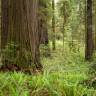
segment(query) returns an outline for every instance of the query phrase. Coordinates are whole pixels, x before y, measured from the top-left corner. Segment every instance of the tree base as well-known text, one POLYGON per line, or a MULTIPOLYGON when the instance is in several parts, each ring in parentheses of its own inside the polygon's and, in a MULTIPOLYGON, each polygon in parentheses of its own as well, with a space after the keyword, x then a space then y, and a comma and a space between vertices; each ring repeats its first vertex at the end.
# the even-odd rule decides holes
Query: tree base
POLYGON ((0 72, 14 72, 14 71, 18 72, 22 72, 28 74, 32 75, 31 74, 43 73, 42 69, 38 68, 29 68, 31 67, 26 68, 22 68, 18 66, 15 64, 5 64, 7 65, 2 65, 0 68, 0 72))

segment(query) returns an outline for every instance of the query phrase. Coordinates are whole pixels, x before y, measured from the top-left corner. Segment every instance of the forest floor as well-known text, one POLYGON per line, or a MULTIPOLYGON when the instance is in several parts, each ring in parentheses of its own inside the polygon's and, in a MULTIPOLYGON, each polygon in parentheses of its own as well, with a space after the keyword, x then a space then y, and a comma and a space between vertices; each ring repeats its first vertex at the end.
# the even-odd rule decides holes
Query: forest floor
POLYGON ((76 72, 75 73, 81 72, 80 73, 84 72, 84 73, 88 72, 89 66, 90 68, 91 63, 85 61, 84 58, 85 54, 84 56, 84 47, 80 47, 82 48, 78 51, 77 50, 73 51, 70 51, 70 50, 67 44, 66 45, 64 49, 63 50, 62 43, 59 41, 57 41, 58 46, 57 44, 56 48, 57 47, 56 51, 51 52, 51 57, 45 58, 43 56, 42 64, 43 62, 44 70, 50 73, 51 72, 60 72, 65 73, 70 72, 68 73, 72 72, 70 73, 74 72, 72 73, 76 72))
MULTIPOLYGON (((96 92, 95 88, 91 87, 89 87, 83 84, 83 81, 89 78, 88 72, 89 70, 89 66, 92 64, 88 62, 85 62, 84 57, 84 50, 83 46, 78 52, 69 51, 68 47, 64 48, 64 50, 63 51, 62 44, 62 43, 58 41, 57 44, 58 44, 57 47, 56 51, 52 52, 51 51, 51 56, 46 58, 44 56, 42 59, 42 63, 44 67, 44 73, 42 74, 39 73, 35 75, 31 75, 25 74, 21 72, 5 73, 0 73, 0 96, 96 96, 96 92)), ((89 82, 84 82, 87 83, 89 82)))

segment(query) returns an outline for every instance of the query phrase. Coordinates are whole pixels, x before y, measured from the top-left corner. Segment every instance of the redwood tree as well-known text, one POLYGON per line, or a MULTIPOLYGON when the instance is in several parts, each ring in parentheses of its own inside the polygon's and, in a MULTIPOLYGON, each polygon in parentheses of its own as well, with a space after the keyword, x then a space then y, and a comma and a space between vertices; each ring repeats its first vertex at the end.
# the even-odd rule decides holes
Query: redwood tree
POLYGON ((92 24, 92 0, 87 0, 86 4, 87 2, 86 11, 86 43, 85 54, 85 58, 86 60, 90 60, 92 58, 93 50, 93 37, 92 24))
POLYGON ((32 63, 34 63, 37 68, 41 68, 42 66, 40 62, 39 49, 39 42, 38 33, 39 35, 38 26, 38 18, 37 20, 38 12, 38 0, 1 0, 2 10, 2 26, 1 30, 2 28, 1 35, 1 45, 3 50, 7 44, 7 43, 14 42, 14 43, 19 45, 21 50, 24 48, 29 51, 30 51, 30 52, 32 56, 32 63))
POLYGON ((39 29, 39 32, 40 30, 39 35, 39 40, 41 44, 43 44, 47 45, 49 40, 48 39, 48 17, 49 19, 48 14, 49 14, 48 10, 48 6, 50 2, 51 1, 43 0, 39 0, 39 12, 38 16, 39 14, 38 19, 39 17, 38 21, 39 27, 38 25, 39 29))

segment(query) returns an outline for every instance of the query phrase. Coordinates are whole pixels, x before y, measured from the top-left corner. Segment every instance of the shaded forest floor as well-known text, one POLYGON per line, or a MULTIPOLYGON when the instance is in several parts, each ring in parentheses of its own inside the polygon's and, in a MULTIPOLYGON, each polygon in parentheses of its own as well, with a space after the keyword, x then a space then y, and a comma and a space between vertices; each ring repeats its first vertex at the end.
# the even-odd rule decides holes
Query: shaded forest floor
MULTIPOLYGON (((44 73, 42 74, 39 73, 35 75, 28 75, 21 72, 17 73, 18 72, 10 73, 0 73, 0 96, 96 96, 96 92, 95 88, 84 85, 83 81, 89 78, 88 72, 89 68, 93 62, 89 63, 90 62, 85 62, 84 57, 84 49, 82 46, 79 52, 75 51, 77 52, 69 51, 67 44, 63 51, 62 44, 62 43, 58 41, 57 43, 57 47, 56 51, 52 52, 51 51, 51 56, 46 58, 44 57, 41 58, 43 66, 44 66, 44 73)), ((84 83, 88 83, 90 82, 86 82, 84 83)))
POLYGON ((74 72, 72 73, 76 72, 74 73, 82 72, 80 73, 84 72, 84 73, 88 72, 89 66, 90 68, 91 63, 85 61, 84 58, 85 54, 84 56, 84 47, 81 47, 78 52, 74 47, 75 50, 73 51, 69 49, 68 44, 65 44, 65 46, 63 50, 62 43, 63 42, 57 41, 57 47, 56 51, 52 51, 51 57, 45 58, 43 56, 42 61, 44 68, 44 70, 50 73, 53 72, 61 72, 63 73, 72 72, 70 73, 74 72))

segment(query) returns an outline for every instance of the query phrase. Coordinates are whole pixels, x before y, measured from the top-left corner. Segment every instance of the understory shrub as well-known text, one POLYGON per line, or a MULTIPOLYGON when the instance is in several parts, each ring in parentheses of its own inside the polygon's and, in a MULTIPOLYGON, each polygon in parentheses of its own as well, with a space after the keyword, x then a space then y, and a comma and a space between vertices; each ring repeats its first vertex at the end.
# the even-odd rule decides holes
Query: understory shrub
POLYGON ((69 74, 56 73, 56 74, 54 73, 50 74, 46 73, 46 72, 41 75, 42 74, 40 74, 36 76, 32 75, 31 76, 29 75, 25 75, 24 73, 18 72, 20 73, 15 72, 13 73, 0 73, 0 96, 96 96, 96 90, 93 88, 88 88, 85 86, 79 84, 78 86, 79 79, 80 80, 82 80, 86 77, 82 77, 83 75, 78 75, 76 76, 71 74, 67 75, 69 74), (82 76, 80 77, 78 76, 82 76))
POLYGON ((5 65, 12 65, 10 64, 16 65, 22 67, 28 67, 32 65, 32 59, 31 52, 27 50, 24 48, 20 48, 20 46, 15 44, 14 42, 10 42, 12 43, 8 43, 6 47, 5 46, 5 50, 4 48, 1 53, 2 54, 1 58, 2 56, 2 61, 3 65, 7 66, 5 65))

